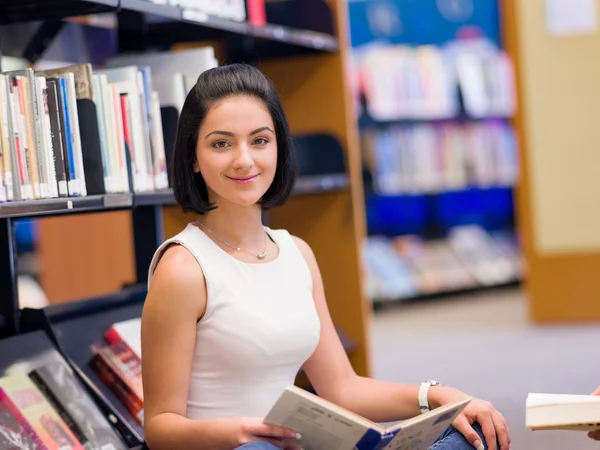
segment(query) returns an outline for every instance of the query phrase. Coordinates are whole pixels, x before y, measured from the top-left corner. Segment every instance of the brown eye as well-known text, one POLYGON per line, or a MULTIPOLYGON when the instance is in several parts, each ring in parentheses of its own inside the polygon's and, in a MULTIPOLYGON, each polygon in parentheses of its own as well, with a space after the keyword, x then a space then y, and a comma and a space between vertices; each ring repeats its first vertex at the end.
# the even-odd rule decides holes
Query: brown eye
POLYGON ((214 143, 213 142, 213 147, 216 148, 225 148, 229 146, 229 144, 225 141, 218 141, 214 143))
POLYGON ((266 145, 268 143, 267 139, 263 138, 258 138, 253 142, 257 145, 266 145))

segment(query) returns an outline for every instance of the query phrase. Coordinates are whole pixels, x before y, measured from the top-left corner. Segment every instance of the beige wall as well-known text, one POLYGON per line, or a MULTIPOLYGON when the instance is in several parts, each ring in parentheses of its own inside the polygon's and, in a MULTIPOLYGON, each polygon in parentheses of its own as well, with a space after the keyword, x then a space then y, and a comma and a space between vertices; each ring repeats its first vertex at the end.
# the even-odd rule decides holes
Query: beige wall
POLYGON ((533 242, 537 254, 566 254, 600 251, 600 31, 590 35, 573 37, 554 37, 547 30, 545 20, 545 0, 515 0, 515 9, 519 39, 522 92, 523 117, 527 126, 526 145, 533 242))

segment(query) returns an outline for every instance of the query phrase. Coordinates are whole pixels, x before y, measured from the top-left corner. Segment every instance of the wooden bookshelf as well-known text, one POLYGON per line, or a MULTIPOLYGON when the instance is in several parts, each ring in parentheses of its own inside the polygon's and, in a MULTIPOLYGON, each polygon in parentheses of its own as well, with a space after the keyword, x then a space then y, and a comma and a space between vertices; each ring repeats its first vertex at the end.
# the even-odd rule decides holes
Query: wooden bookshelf
MULTIPOLYGON (((285 228, 309 243, 316 254, 324 280, 328 303, 334 322, 356 347, 349 355, 356 372, 365 376, 370 374, 368 335, 371 305, 363 296, 360 251, 365 234, 365 217, 358 135, 346 74, 349 36, 346 6, 344 0, 329 0, 335 19, 338 44, 325 51, 289 55, 279 58, 261 59, 256 63, 275 83, 287 113, 293 134, 327 132, 336 137, 345 149, 348 172, 348 179, 330 189, 299 190, 286 206, 269 214, 269 225, 274 228, 285 228)), ((112 291, 118 286, 135 280, 134 255, 131 233, 132 211, 118 211, 107 214, 93 214, 76 218, 68 217, 61 218, 60 226, 55 225, 59 219, 43 220, 39 223, 40 257, 43 287, 50 289, 50 302, 56 303, 77 298, 93 297, 112 291), (106 268, 90 275, 86 261, 102 261, 106 268), (58 263, 61 254, 70 257, 71 263, 67 266, 58 263), (70 238, 69 251, 64 248, 66 236, 70 238), (68 283, 67 278, 83 280, 77 283, 68 283), (94 276, 94 283, 83 281, 94 276), (113 260, 115 270, 107 268, 113 260)), ((179 207, 173 203, 169 192, 156 195, 133 196, 132 204, 164 204, 162 211, 165 239, 182 230, 187 223, 197 218, 193 215, 182 213, 179 207)), ((183 43, 176 48, 190 48, 189 44, 183 43)))
POLYGON ((571 322, 600 321, 600 233, 600 182, 598 178, 600 130, 596 121, 600 114, 600 86, 597 75, 600 70, 600 61, 595 57, 600 44, 600 33, 566 37, 550 35, 540 1, 503 0, 501 4, 506 47, 515 63, 517 79, 519 111, 514 121, 520 142, 521 179, 517 190, 517 214, 527 266, 525 285, 530 317, 535 322, 571 322))

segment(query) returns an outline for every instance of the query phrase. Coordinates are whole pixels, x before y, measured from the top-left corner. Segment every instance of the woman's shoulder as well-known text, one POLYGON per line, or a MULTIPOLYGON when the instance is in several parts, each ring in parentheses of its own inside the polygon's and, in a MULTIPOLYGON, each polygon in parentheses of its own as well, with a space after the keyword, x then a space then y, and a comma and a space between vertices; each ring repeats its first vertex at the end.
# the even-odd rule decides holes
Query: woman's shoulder
POLYGON ((165 247, 156 263, 153 276, 153 283, 160 280, 170 284, 178 284, 184 286, 190 286, 197 287, 198 283, 204 284, 204 280, 202 268, 197 262, 193 254, 183 245, 179 245, 176 241, 172 241, 165 247))

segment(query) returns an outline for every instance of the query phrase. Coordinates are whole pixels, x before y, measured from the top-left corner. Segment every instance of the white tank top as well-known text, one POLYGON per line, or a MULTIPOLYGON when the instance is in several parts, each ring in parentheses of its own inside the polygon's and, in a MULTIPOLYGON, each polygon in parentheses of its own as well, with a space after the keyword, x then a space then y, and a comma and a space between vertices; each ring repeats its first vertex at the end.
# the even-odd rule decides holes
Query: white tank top
MULTIPOLYGON (((161 245, 155 253, 149 269, 148 286, 151 282, 154 270, 164 250, 171 243, 183 245, 195 258, 203 270, 208 294, 205 314, 198 323, 187 404, 187 417, 196 420, 243 416, 250 417, 264 417, 286 387, 292 384, 303 363, 311 356, 319 341, 320 325, 312 294, 312 277, 306 261, 287 230, 265 229, 279 248, 279 253, 275 260, 264 263, 247 263, 239 261, 219 247, 197 226, 189 223, 184 230, 161 245)), ((169 299, 176 308, 176 299, 169 299)))

